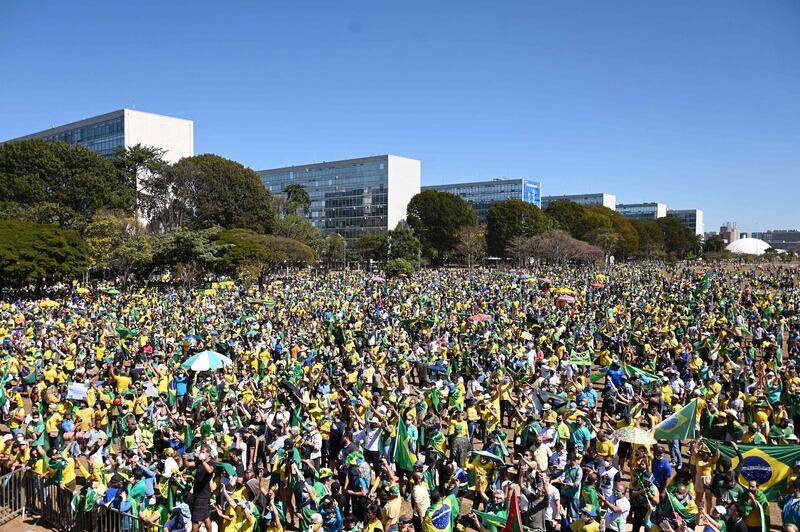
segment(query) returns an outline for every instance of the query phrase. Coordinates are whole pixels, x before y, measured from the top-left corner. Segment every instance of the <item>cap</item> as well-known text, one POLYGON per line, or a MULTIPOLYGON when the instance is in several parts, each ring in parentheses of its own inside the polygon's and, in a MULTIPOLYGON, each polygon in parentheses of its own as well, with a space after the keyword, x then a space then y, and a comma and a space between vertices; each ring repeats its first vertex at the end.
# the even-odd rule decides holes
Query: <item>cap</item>
POLYGON ((725 506, 721 505, 718 505, 713 508, 721 515, 724 516, 727 514, 727 510, 725 506))
POLYGON ((585 506, 581 511, 582 514, 588 515, 594 517, 598 516, 597 515, 594 511, 591 506, 585 506))

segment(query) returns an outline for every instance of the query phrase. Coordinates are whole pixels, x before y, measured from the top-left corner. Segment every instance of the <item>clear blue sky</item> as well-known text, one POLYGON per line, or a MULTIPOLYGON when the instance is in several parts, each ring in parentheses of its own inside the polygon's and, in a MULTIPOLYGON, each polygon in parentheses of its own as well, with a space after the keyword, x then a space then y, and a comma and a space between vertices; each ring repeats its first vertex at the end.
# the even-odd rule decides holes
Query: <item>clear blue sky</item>
POLYGON ((390 152, 422 160, 423 184, 522 176, 540 179, 545 194, 606 191, 617 195, 619 202, 661 201, 673 208, 702 208, 708 230, 734 219, 744 231, 800 226, 800 0, 544 1, 361 0, 217 2, 6 1, 0 21, 0 140, 124 107, 194 118, 196 153, 214 152, 257 169, 390 152))

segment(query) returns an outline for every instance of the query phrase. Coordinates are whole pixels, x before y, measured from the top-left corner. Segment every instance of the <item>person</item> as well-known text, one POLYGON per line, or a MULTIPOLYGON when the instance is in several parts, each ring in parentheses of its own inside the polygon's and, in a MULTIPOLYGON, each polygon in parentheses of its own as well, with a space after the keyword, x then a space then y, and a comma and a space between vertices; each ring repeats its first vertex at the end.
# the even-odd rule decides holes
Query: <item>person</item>
POLYGON ((794 479, 789 487, 790 492, 786 494, 780 502, 782 521, 784 525, 791 524, 800 527, 800 479, 794 479))
POLYGON ((655 456, 652 465, 652 472, 654 479, 654 483, 659 490, 664 490, 673 476, 673 469, 672 464, 668 456, 668 452, 660 447, 656 446, 654 453, 655 456))
POLYGON ((748 484, 748 488, 739 498, 738 504, 742 509, 742 515, 749 532, 760 532, 764 530, 769 530, 770 526, 769 501, 764 493, 760 488, 757 481, 751 480, 748 484))
POLYGON ((748 532, 749 528, 744 521, 743 516, 744 509, 738 504, 733 504, 728 507, 728 514, 729 516, 726 522, 726 532, 748 532))
POLYGON ((625 532, 628 518, 630 512, 631 506, 630 502, 627 496, 627 489, 624 483, 619 481, 615 483, 612 496, 607 498, 601 494, 600 501, 604 507, 608 510, 605 516, 605 532, 625 532))
POLYGON ((549 477, 545 477, 545 485, 548 502, 548 506, 545 512, 545 528, 546 532, 553 532, 556 530, 555 525, 560 522, 562 515, 561 498, 559 489, 551 483, 549 477))
POLYGON ((210 449, 207 445, 203 444, 194 457, 194 459, 188 458, 186 465, 190 467, 194 466, 195 468, 192 492, 193 497, 191 507, 191 514, 192 532, 198 532, 200 528, 201 523, 205 526, 206 530, 211 530, 210 506, 212 494, 211 484, 214 477, 215 468, 211 463, 210 449))
POLYGON ((570 530, 573 532, 600 532, 600 526, 598 521, 596 512, 590 507, 586 507, 580 510, 580 517, 570 524, 570 530))
POLYGON ((430 493, 421 472, 415 471, 412 475, 413 488, 412 489, 412 502, 415 522, 414 525, 416 529, 421 530, 422 526, 423 520, 431 504, 430 493))
POLYGON ((712 512, 710 515, 701 509, 699 510, 700 516, 699 524, 703 527, 703 532, 726 532, 727 527, 726 522, 727 508, 723 505, 717 505, 712 508, 712 512))
POLYGON ((583 471, 579 464, 579 456, 573 453, 567 457, 568 466, 564 470, 559 481, 561 489, 561 499, 565 507, 573 519, 578 519, 580 512, 580 498, 583 476, 583 471))

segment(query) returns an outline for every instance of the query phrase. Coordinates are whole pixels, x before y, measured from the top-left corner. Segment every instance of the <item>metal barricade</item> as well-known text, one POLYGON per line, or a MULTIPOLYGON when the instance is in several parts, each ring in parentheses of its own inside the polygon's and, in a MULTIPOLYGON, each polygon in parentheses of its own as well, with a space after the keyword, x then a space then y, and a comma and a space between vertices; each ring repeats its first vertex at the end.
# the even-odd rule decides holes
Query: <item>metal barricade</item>
POLYGON ((3 474, 0 478, 0 525, 4 524, 19 515, 24 515, 25 511, 25 493, 23 485, 24 479, 24 470, 18 470, 3 474))
POLYGON ((46 477, 41 476, 28 469, 22 469, 0 475, 0 526, 20 515, 31 514, 37 517, 41 524, 51 527, 55 530, 73 532, 147 532, 164 529, 159 526, 148 523, 139 517, 131 515, 110 507, 98 506, 88 511, 77 511, 73 506, 73 492, 53 483, 46 477))

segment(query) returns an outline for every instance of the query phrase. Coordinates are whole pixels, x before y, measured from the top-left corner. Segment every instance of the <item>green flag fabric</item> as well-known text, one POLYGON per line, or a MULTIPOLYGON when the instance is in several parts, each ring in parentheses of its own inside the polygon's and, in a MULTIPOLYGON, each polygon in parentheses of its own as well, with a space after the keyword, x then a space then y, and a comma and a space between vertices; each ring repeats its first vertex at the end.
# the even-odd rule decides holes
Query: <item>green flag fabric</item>
POLYGON ((586 351, 580 353, 572 351, 569 357, 569 362, 572 364, 582 366, 592 366, 592 358, 590 352, 586 351))
POLYGON ((697 399, 693 399, 690 403, 657 425, 654 430, 654 435, 656 439, 665 440, 681 440, 694 439, 695 435, 697 404, 697 399))
POLYGON ((397 438, 394 453, 394 461, 398 468, 402 469, 409 472, 414 470, 414 465, 416 461, 416 452, 414 447, 414 443, 409 436, 407 428, 401 415, 398 423, 397 432, 397 438))
POLYGON ((635 375, 646 385, 660 380, 658 376, 648 372, 644 370, 631 365, 622 363, 621 366, 627 378, 631 378, 635 375))
POLYGON ((771 501, 778 501, 786 491, 786 482, 792 475, 792 465, 800 459, 800 446, 789 445, 783 446, 755 445, 738 444, 742 456, 740 465, 740 459, 735 450, 728 444, 711 440, 704 440, 708 446, 719 442, 720 454, 731 459, 733 469, 739 469, 738 482, 746 487, 751 480, 757 481, 767 497, 771 501))

